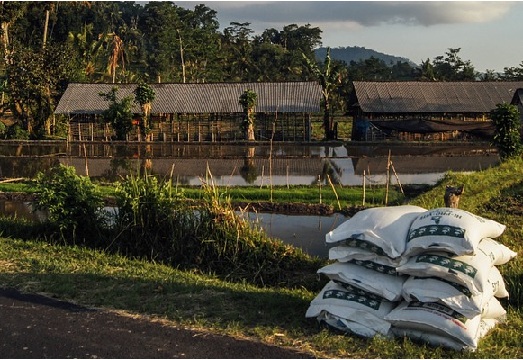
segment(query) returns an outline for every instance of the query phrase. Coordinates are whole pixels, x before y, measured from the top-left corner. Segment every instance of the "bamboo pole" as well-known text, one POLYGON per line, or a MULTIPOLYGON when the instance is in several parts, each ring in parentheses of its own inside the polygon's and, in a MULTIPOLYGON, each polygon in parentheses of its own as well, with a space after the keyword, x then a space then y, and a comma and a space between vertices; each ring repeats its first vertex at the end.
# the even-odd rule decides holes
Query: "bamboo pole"
POLYGON ((390 182, 390 172, 391 156, 391 152, 389 148, 387 163, 386 172, 386 188, 385 201, 385 205, 389 204, 388 203, 389 184, 390 182))
POLYGON ((362 178, 363 186, 363 196, 362 205, 365 206, 366 192, 366 172, 367 171, 363 170, 363 180, 362 178))
POLYGON ((321 175, 318 175, 318 179, 319 195, 319 203, 322 204, 322 198, 321 179, 321 175))

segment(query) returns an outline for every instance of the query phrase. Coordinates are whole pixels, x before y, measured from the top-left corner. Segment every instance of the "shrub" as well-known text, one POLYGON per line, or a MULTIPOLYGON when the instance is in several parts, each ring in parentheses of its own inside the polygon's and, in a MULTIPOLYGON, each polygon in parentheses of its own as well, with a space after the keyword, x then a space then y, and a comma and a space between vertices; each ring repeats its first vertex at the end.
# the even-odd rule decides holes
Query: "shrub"
POLYGON ((181 214, 185 212, 180 204, 181 195, 173 193, 170 182, 161 182, 154 176, 145 174, 144 176, 128 176, 121 182, 117 184, 116 195, 116 203, 118 210, 115 216, 115 239, 114 244, 117 250, 125 254, 133 256, 144 257, 163 262, 172 262, 174 254, 180 251, 177 233, 191 229, 184 229, 183 223, 179 220, 181 214))
POLYGON ((116 194, 118 211, 115 223, 115 249, 126 255, 147 258, 180 268, 197 270, 203 273, 211 273, 232 281, 245 281, 259 285, 288 285, 302 281, 302 276, 311 276, 315 279, 320 260, 308 256, 301 250, 285 244, 280 240, 270 239, 264 233, 236 214, 225 194, 219 193, 215 187, 203 185, 204 200, 197 203, 187 199, 180 193, 173 191, 171 181, 158 181, 154 176, 146 175, 141 177, 128 176, 119 186, 116 194))
POLYGON ((514 105, 504 103, 502 104, 498 104, 496 109, 492 110, 491 117, 493 122, 496 127, 496 132, 493 138, 493 143, 498 149, 501 160, 520 155, 522 151, 521 137, 520 132, 520 118, 518 108, 514 105))
POLYGON ((39 173, 36 178, 37 197, 36 210, 44 210, 48 212, 48 221, 58 229, 60 239, 67 244, 79 244, 91 246, 96 246, 103 243, 103 234, 107 227, 107 213, 103 208, 104 204, 103 197, 88 177, 76 175, 74 167, 60 165, 44 173, 39 173))

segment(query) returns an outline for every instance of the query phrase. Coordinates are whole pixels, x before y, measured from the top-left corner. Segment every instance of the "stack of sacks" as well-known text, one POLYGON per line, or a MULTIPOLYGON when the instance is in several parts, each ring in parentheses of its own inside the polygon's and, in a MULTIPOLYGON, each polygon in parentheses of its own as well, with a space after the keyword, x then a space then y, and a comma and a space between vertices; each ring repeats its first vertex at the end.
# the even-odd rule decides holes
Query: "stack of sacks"
POLYGON ((373 208, 361 211, 326 235, 326 243, 332 246, 329 250, 329 259, 336 261, 320 269, 318 273, 326 275, 330 281, 312 301, 305 315, 339 330, 367 337, 378 335, 407 337, 434 345, 459 350, 465 349, 476 350, 479 340, 504 319, 506 313, 498 299, 510 296, 497 266, 505 264, 515 257, 516 253, 494 239, 504 232, 506 226, 463 210, 448 208, 428 210, 415 206, 404 206, 373 208))
POLYGON ((408 276, 396 274, 396 268, 405 263, 401 255, 405 251, 406 241, 412 222, 421 214, 427 212, 424 208, 408 205, 402 206, 372 208, 361 211, 326 235, 326 242, 333 247, 329 251, 329 259, 336 261, 318 270, 318 273, 326 275, 330 281, 315 298, 311 303, 305 317, 314 318, 336 329, 366 337, 372 337, 378 334, 390 336, 391 323, 384 318, 401 302, 403 284, 408 276))
POLYGON ((438 208, 419 215, 411 224, 403 259, 404 263, 396 268, 398 273, 410 276, 403 285, 402 296, 404 300, 384 318, 392 324, 391 332, 397 336, 405 336, 435 345, 460 350, 464 349, 475 350, 480 339, 500 321, 504 319, 506 312, 497 299, 509 297, 503 279, 497 267, 506 263, 516 256, 515 252, 493 239, 499 237, 506 227, 492 220, 485 219, 463 210, 447 208, 438 208))

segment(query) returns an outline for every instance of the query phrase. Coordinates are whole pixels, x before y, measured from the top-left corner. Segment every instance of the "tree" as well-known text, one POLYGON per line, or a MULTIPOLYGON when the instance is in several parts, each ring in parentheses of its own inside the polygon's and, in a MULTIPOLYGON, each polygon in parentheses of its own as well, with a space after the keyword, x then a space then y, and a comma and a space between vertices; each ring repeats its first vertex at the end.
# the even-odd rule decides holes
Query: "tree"
POLYGON ((496 105, 498 106, 491 111, 491 118, 496 128, 496 132, 493 138, 493 143, 498 149, 501 160, 521 155, 523 149, 522 147, 520 129, 521 131, 521 124, 520 115, 517 106, 506 103, 496 105))
POLYGON ((242 107, 244 112, 244 120, 242 124, 242 128, 245 133, 245 140, 255 140, 255 133, 254 129, 255 119, 255 108, 257 99, 257 95, 254 91, 250 90, 246 90, 239 98, 239 103, 242 107))
POLYGON ((142 112, 142 116, 141 127, 145 136, 145 140, 149 140, 150 124, 149 126, 150 109, 151 111, 152 102, 155 98, 155 92, 148 84, 141 82, 134 91, 135 98, 135 102, 139 104, 141 108, 142 112))
POLYGON ((108 109, 103 112, 102 116, 104 121, 111 124, 116 134, 117 140, 126 140, 128 134, 132 129, 132 123, 133 115, 131 110, 133 99, 132 97, 126 97, 120 100, 117 97, 118 87, 113 87, 110 92, 98 94, 105 100, 110 102, 108 109))
POLYGON ((180 48, 181 55, 184 54, 183 67, 185 71, 185 77, 187 82, 199 83, 211 81, 223 81, 223 72, 220 66, 221 61, 220 56, 220 41, 219 24, 216 18, 216 12, 202 4, 195 6, 194 11, 186 10, 178 7, 178 12, 181 22, 181 27, 178 32, 178 36, 183 42, 183 47, 180 48))
POLYGON ((422 61, 420 71, 421 72, 420 76, 420 80, 423 81, 436 81, 436 76, 434 71, 434 67, 431 63, 429 59, 425 60, 427 61, 422 61))
POLYGON ((248 22, 243 23, 231 22, 229 27, 225 28, 223 32, 222 45, 222 50, 225 54, 224 62, 223 66, 225 70, 225 76, 228 81, 255 81, 255 72, 250 70, 253 68, 252 61, 252 44, 249 38, 250 34, 254 32, 249 27, 250 23, 248 22))
POLYGON ((331 96, 336 89, 340 80, 339 71, 333 71, 331 64, 330 51, 328 47, 322 70, 317 63, 311 60, 304 54, 302 55, 309 68, 319 79, 322 89, 323 121, 323 125, 325 132, 325 138, 332 141, 335 137, 334 123, 331 114, 331 96))
POLYGON ((522 61, 518 67, 506 67, 505 66, 503 75, 501 76, 504 80, 513 81, 519 81, 523 80, 523 63, 522 61))
POLYGON ((74 81, 78 73, 74 67, 74 63, 69 61, 72 57, 69 47, 49 44, 44 48, 34 50, 17 46, 8 58, 6 67, 7 83, 6 91, 10 100, 9 106, 18 124, 30 133, 32 137, 40 138, 51 133, 51 119, 54 108, 69 81, 74 81))
POLYGON ((454 48, 456 49, 448 48, 449 51, 445 53, 445 56, 438 56, 434 59, 432 64, 435 77, 438 81, 475 81, 477 75, 470 61, 470 60, 465 61, 460 58, 459 54, 460 48, 454 48))
MULTIPOLYGON (((176 71, 175 65, 179 64, 177 61, 180 57, 179 39, 178 32, 182 27, 176 7, 173 3, 165 2, 155 2, 153 1, 146 4, 142 15, 138 23, 139 28, 141 31, 145 40, 148 68, 151 73, 149 75, 154 78, 159 82, 166 81, 181 80, 180 73, 176 71)), ((179 68, 181 71, 181 62, 179 68)))

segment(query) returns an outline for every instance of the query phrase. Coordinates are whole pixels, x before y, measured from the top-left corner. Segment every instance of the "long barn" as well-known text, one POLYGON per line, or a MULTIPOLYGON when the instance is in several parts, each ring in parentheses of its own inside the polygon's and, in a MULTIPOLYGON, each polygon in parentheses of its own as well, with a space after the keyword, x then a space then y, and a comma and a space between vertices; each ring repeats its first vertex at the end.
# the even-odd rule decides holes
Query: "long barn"
MULTIPOLYGON (((321 86, 316 82, 281 82, 279 83, 217 83, 195 84, 149 84, 155 93, 151 111, 152 127, 152 136, 154 140, 169 141, 230 141, 243 140, 244 136, 240 128, 244 115, 238 100, 246 90, 252 90, 257 94, 256 113, 256 140, 297 141, 310 141, 311 133, 311 114, 320 112, 321 86)), ((54 114, 67 116, 69 121, 69 140, 108 140, 112 138, 113 131, 108 124, 103 124, 98 120, 110 104, 99 94, 108 94, 114 86, 118 88, 117 100, 130 96, 134 98, 133 92, 138 84, 114 84, 70 83, 59 102, 54 114)), ((135 103, 132 112, 138 116, 141 108, 135 103)), ((129 140, 137 139, 138 136, 134 130, 130 135, 129 140)))
POLYGON ((352 139, 361 141, 380 140, 387 138, 397 138, 405 140, 441 140, 475 138, 490 138, 495 130, 490 118, 490 113, 498 104, 511 102, 517 89, 523 87, 523 82, 371 82, 355 81, 353 96, 350 102, 350 111, 353 118, 353 128, 352 139))

